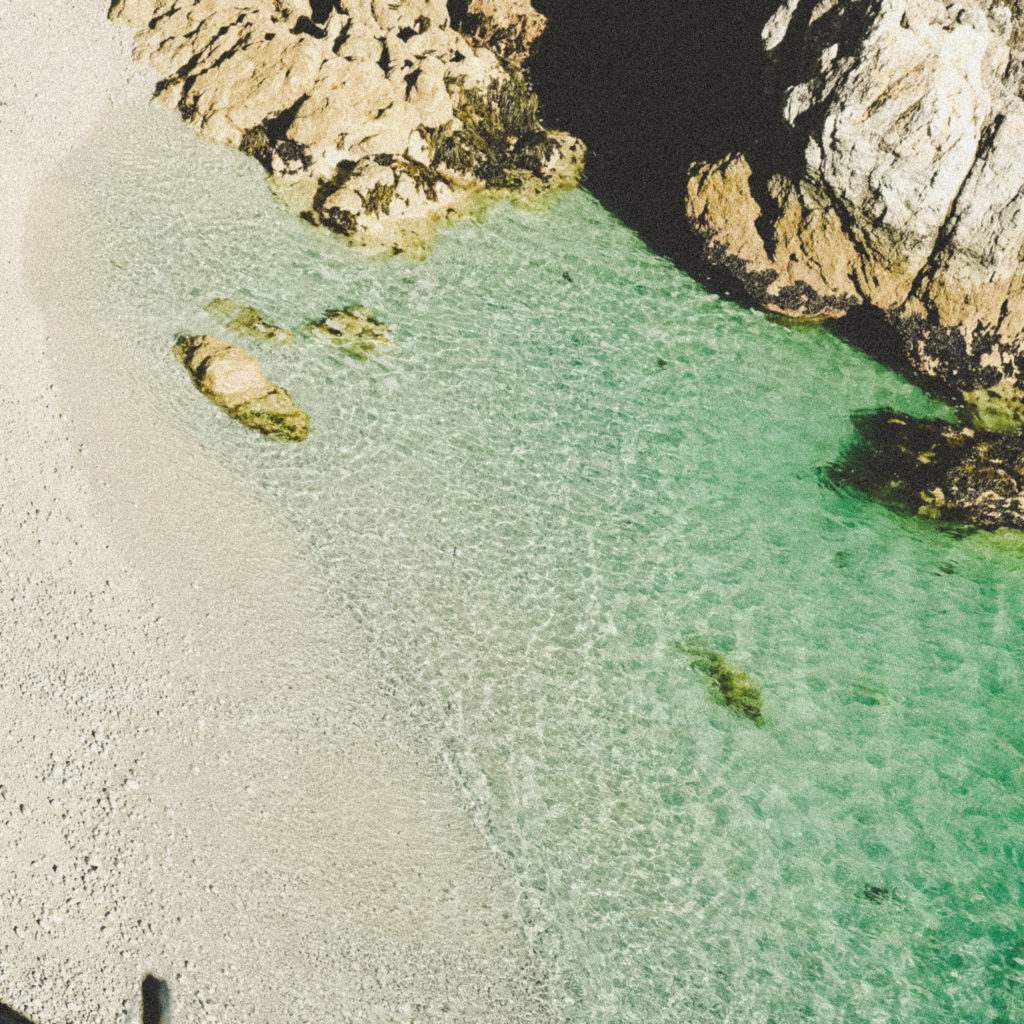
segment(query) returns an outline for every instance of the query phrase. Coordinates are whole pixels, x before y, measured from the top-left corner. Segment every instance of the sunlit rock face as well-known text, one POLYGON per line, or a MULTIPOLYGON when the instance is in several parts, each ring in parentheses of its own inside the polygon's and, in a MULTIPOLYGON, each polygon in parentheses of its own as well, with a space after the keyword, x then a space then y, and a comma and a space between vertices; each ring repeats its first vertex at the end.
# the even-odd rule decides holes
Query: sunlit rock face
POLYGON ((1015 2, 917 0, 785 0, 762 31, 764 79, 776 111, 760 149, 690 166, 685 192, 686 214, 708 260, 732 274, 756 304, 794 317, 839 317, 858 305, 881 311, 902 341, 910 365, 948 392, 977 393, 1021 383, 1024 376, 1024 293, 1020 257, 1024 248, 1024 104, 1019 96, 1024 52, 1024 10, 1015 2))
POLYGON ((530 0, 470 0, 467 9, 458 26, 474 42, 487 47, 504 59, 521 66, 529 57, 531 49, 543 32, 547 23, 547 18, 534 9, 530 0))
POLYGON ((187 369, 197 389, 228 414, 250 428, 275 438, 287 440, 305 440, 309 432, 309 417, 291 398, 287 391, 267 379, 255 358, 239 346, 212 336, 201 335, 180 338, 174 347, 174 354, 187 369))
MULTIPOLYGON (((520 71, 497 53, 453 28, 444 0, 235 0, 115 0, 110 16, 136 28, 136 56, 163 75, 156 94, 206 138, 247 151, 264 164, 280 197, 308 218, 360 242, 392 249, 422 248, 434 225, 490 194, 530 196, 575 183, 582 168, 583 144, 564 133, 546 131, 537 117, 537 98, 520 71)), ((540 31, 522 3, 517 18, 506 24, 505 40, 512 40, 516 26, 540 31)))

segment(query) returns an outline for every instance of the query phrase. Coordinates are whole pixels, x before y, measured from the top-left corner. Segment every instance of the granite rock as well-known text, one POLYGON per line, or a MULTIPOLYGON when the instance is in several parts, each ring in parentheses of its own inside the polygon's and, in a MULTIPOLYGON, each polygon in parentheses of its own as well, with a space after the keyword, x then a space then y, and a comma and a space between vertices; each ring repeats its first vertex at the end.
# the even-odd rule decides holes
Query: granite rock
MULTIPOLYGON (((575 184, 581 170, 583 147, 577 140, 546 130, 536 116, 536 96, 520 72, 484 45, 476 45, 451 26, 445 0, 338 0, 313 4, 300 0, 116 0, 109 16, 136 29, 135 55, 162 74, 156 95, 208 139, 244 150, 266 166, 275 192, 291 209, 354 240, 386 250, 421 250, 436 224, 467 210, 488 196, 528 196, 575 184), (487 153, 476 160, 467 156, 479 142, 481 120, 490 128, 487 153), (444 158, 458 153, 463 159, 456 164, 444 158), (539 148, 547 155, 541 163, 535 158, 539 148)), ((520 15, 535 26, 524 5, 520 15)))
POLYGON ((763 28, 764 82, 777 112, 766 141, 753 151, 695 164, 688 171, 685 211, 708 259, 734 277, 755 303, 792 316, 837 317, 860 305, 880 312, 911 368, 956 398, 979 389, 1024 386, 1024 197, 1024 103, 1019 96, 1024 74, 1024 10, 1019 0, 848 0, 785 0, 763 28))
POLYGON ((298 407, 285 390, 267 380, 256 360, 240 347, 214 336, 200 335, 180 338, 174 347, 175 354, 187 369, 197 389, 231 416, 251 428, 280 439, 303 440, 309 435, 309 416, 298 407))

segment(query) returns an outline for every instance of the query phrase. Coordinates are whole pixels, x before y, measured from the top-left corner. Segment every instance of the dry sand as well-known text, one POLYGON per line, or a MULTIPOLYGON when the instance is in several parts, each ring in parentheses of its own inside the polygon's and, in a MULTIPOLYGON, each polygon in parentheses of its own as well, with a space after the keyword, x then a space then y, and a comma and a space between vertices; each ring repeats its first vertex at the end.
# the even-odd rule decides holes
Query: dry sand
POLYGON ((149 972, 169 983, 175 1022, 549 1021, 545 987, 531 958, 511 889, 445 773, 411 739, 368 666, 354 624, 321 603, 299 539, 188 435, 132 406, 132 380, 113 358, 96 360, 92 378, 73 322, 35 308, 30 297, 49 264, 27 238, 29 203, 38 183, 103 118, 115 117, 123 103, 146 104, 154 80, 129 62, 129 34, 105 21, 105 0, 62 0, 58 6, 8 0, 0 5, 0 476, 0 831, 0 1003, 42 1024, 138 1020, 140 981, 149 972))

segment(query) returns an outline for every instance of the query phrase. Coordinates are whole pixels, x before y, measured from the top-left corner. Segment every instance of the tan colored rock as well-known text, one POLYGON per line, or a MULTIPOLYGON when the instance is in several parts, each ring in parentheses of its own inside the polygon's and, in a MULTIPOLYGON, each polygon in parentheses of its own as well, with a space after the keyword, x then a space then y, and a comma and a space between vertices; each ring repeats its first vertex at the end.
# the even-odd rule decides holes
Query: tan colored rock
MULTIPOLYGON (((312 21, 310 8, 275 0, 117 0, 110 16, 136 28, 136 55, 164 75, 156 94, 209 140, 240 148, 261 161, 270 173, 275 192, 313 221, 367 244, 419 252, 437 224, 475 205, 483 194, 526 195, 576 184, 580 162, 550 159, 566 147, 561 137, 546 131, 536 118, 536 98, 522 77, 485 46, 475 46, 450 25, 445 0, 348 0, 333 8, 321 25, 312 21), (458 161, 446 164, 443 157, 458 150, 458 161), (492 129, 485 139, 478 129, 482 123, 492 129), (545 139, 544 159, 536 156, 545 139)), ((516 17, 534 33, 543 19, 527 5, 512 5, 516 17)))
POLYGON ((257 361, 240 347, 213 336, 199 335, 180 339, 174 347, 175 354, 189 372, 197 389, 230 415, 249 427, 274 437, 291 440, 305 440, 309 431, 309 416, 296 405, 286 391, 267 380, 257 361))
POLYGON ((708 260, 725 266, 740 279, 749 295, 767 310, 790 317, 830 319, 841 316, 860 300, 852 276, 858 253, 845 234, 836 213, 823 204, 812 201, 780 174, 766 182, 762 204, 753 196, 751 167, 743 155, 734 155, 712 164, 695 165, 690 169, 685 202, 688 220, 703 241, 708 260), (763 235, 761 225, 768 222, 770 229, 763 235))
POLYGON ((963 184, 946 224, 943 236, 901 314, 905 320, 918 326, 908 337, 915 363, 925 372, 956 385, 959 378, 988 385, 1006 377, 1022 383, 1024 355, 1024 101, 1014 99, 988 139, 963 184), (954 336, 964 365, 949 361, 949 337, 954 336))
POLYGON ((548 19, 535 9, 529 0, 471 0, 462 23, 458 26, 476 45, 485 46, 513 64, 522 65, 528 59, 533 46, 543 33, 548 19))
POLYGON ((141 25, 152 14, 152 5, 151 0, 114 0, 109 10, 109 17, 113 20, 118 20, 133 25, 141 25))

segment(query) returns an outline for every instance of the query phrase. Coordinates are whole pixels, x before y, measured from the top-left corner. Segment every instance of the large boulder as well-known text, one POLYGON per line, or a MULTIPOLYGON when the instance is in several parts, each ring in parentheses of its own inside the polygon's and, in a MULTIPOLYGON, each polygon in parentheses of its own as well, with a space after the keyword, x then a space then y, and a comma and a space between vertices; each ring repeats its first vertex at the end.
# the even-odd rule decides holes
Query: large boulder
POLYGON ((482 194, 527 195, 575 184, 582 167, 583 145, 563 133, 549 132, 538 121, 536 97, 521 73, 485 46, 475 44, 451 26, 445 0, 232 0, 115 0, 110 16, 136 28, 135 56, 163 74, 156 95, 208 139, 244 150, 265 164, 279 197, 309 219, 363 243, 391 249, 420 248, 435 224, 475 204, 482 194))
POLYGON ((284 390, 266 379, 257 361, 240 347, 214 336, 200 335, 180 338, 174 347, 175 354, 187 369, 197 389, 230 415, 248 427, 277 438, 289 440, 305 440, 309 431, 309 417, 284 390))
POLYGON ((688 172, 685 212, 709 259, 737 279, 754 302, 791 316, 838 317, 860 305, 882 312, 912 367, 951 395, 1024 383, 1024 102, 1020 98, 1024 61, 1024 12, 1020 1, 958 0, 785 0, 763 28, 765 86, 774 98, 776 119, 760 149, 694 164, 688 172))

